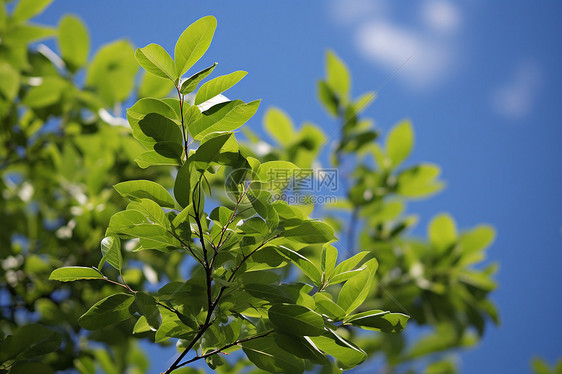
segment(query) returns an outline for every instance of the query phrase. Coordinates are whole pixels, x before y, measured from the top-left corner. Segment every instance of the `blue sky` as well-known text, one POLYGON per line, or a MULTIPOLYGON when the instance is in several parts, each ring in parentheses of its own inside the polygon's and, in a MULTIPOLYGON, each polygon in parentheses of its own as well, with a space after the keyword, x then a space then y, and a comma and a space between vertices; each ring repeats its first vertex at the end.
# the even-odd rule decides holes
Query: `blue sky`
MULTIPOLYGON (((562 355, 562 274, 559 270, 562 259, 562 169, 560 165, 562 153, 562 71, 559 66, 562 53, 561 1, 466 1, 426 0, 395 2, 389 0, 263 1, 93 1, 58 0, 35 21, 54 25, 63 13, 78 14, 90 28, 93 49, 118 38, 127 38, 139 47, 156 41, 171 52, 177 38, 187 25, 206 14, 216 15, 219 26, 210 50, 196 67, 205 67, 217 60, 216 76, 240 69, 248 71, 248 76, 227 94, 246 100, 263 98, 262 107, 250 124, 253 129, 260 129, 260 120, 266 106, 275 105, 287 111, 297 123, 307 120, 320 124, 329 134, 335 125, 322 111, 315 98, 315 83, 323 74, 324 51, 331 47, 346 61, 354 76, 353 93, 357 95, 369 90, 379 90, 379 97, 368 113, 383 131, 405 117, 412 118, 416 132, 416 147, 411 161, 430 161, 441 165, 448 188, 441 194, 428 200, 411 204, 410 211, 420 214, 421 221, 414 234, 423 235, 428 218, 445 210, 453 215, 462 229, 484 222, 493 224, 498 232, 497 241, 489 252, 489 260, 500 262, 499 289, 492 295, 501 310, 502 326, 488 329, 481 345, 459 357, 459 363, 464 373, 528 372, 531 356, 541 355, 551 362, 562 355)), ((154 354, 156 362, 166 363, 169 353, 154 354)))

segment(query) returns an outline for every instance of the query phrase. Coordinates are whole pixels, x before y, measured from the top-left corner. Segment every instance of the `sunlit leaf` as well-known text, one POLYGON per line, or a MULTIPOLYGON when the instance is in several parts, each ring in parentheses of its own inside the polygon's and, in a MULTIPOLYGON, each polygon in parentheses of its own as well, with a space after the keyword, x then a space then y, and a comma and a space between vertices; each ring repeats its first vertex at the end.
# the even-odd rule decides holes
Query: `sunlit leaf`
POLYGON ((91 307, 85 314, 80 317, 79 322, 80 326, 88 330, 97 330, 125 320, 132 316, 130 309, 131 304, 135 301, 134 295, 119 293, 110 296, 100 301, 91 307))
POLYGON ((203 84, 198 91, 194 101, 195 105, 198 105, 224 92, 239 82, 243 78, 248 74, 244 71, 237 71, 230 74, 217 77, 203 84))
POLYGON ((175 49, 174 58, 176 66, 176 76, 181 76, 193 66, 205 53, 209 47, 213 37, 217 24, 216 18, 212 16, 207 16, 198 20, 189 26, 180 36, 176 44, 175 49))
POLYGON ((64 267, 56 269, 50 274, 49 280, 54 280, 66 282, 70 281, 83 280, 103 279, 103 275, 98 271, 90 267, 84 267, 73 266, 69 267, 64 267))

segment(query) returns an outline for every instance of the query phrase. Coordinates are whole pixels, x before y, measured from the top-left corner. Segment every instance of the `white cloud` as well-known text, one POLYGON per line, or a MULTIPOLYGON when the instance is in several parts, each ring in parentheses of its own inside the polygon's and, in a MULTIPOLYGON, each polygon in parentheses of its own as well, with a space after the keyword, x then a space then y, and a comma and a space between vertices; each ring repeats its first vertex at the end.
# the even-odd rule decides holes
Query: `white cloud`
POLYGON ((422 0, 417 7, 410 7, 414 15, 404 14, 404 8, 395 13, 410 20, 407 24, 392 17, 395 3, 388 0, 355 0, 332 0, 332 12, 334 19, 341 23, 345 23, 352 27, 354 42, 359 52, 366 58, 387 72, 389 77, 396 73, 396 77, 408 88, 418 90, 431 88, 448 76, 456 58, 455 38, 462 23, 460 12, 454 3, 443 0, 422 0), (412 17, 417 22, 411 22, 412 17))
POLYGON ((451 57, 438 41, 420 35, 405 28, 384 22, 372 22, 362 26, 357 30, 356 39, 356 44, 363 55, 386 70, 391 74, 399 70, 398 75, 408 87, 416 89, 423 89, 438 81, 448 70, 451 57))
POLYGON ((461 18, 458 10, 450 1, 438 0, 425 1, 422 7, 421 15, 427 25, 437 31, 444 32, 449 32, 457 30, 461 23, 461 18))
POLYGON ((522 119, 531 112, 540 89, 542 78, 541 70, 536 63, 525 62, 519 64, 513 71, 509 80, 505 84, 494 91, 492 95, 492 106, 499 115, 512 119, 522 119))
POLYGON ((379 16, 386 12, 386 0, 333 0, 331 4, 330 10, 332 18, 338 22, 344 24, 352 23, 377 15, 379 16))

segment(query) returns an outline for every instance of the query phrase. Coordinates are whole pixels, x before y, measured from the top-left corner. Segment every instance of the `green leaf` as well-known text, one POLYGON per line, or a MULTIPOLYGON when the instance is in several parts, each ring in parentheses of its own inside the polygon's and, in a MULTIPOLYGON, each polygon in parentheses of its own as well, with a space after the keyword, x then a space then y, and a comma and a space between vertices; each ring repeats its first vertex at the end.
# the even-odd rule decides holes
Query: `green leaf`
POLYGON ((346 316, 346 311, 333 301, 330 294, 326 292, 319 292, 314 295, 314 299, 316 304, 316 310, 321 313, 326 315, 332 319, 338 321, 342 319, 346 316))
POLYGON ((144 73, 140 84, 139 91, 139 97, 155 97, 155 98, 167 96, 171 92, 175 85, 169 79, 160 77, 147 72, 144 73))
POLYGON ((270 336, 260 338, 248 341, 240 344, 242 347, 249 360, 261 369, 273 373, 287 373, 296 374, 303 373, 304 369, 304 364, 302 360, 292 355, 279 347, 276 342, 274 337, 270 336))
POLYGON ((257 171, 257 175, 261 181, 267 183, 270 190, 274 192, 278 192, 283 189, 276 186, 288 186, 290 182, 291 177, 295 171, 301 169, 291 162, 277 160, 275 161, 269 161, 260 165, 257 171))
POLYGON ((242 221, 237 227, 245 236, 253 236, 264 237, 268 232, 268 226, 262 218, 256 216, 242 221))
POLYGON ((189 160, 197 170, 202 171, 207 170, 212 163, 224 164, 238 158, 238 152, 239 148, 233 133, 224 133, 213 137, 209 140, 204 139, 202 144, 197 149, 194 154, 190 156, 189 160))
POLYGON ((321 335, 324 331, 324 322, 321 315, 301 305, 291 304, 275 304, 269 309, 268 313, 269 319, 277 329, 284 332, 300 336, 316 336, 321 335))
POLYGON ((192 199, 192 195, 193 189, 198 182, 200 174, 193 169, 192 164, 189 160, 183 164, 178 171, 174 185, 174 195, 177 201, 181 207, 187 207, 190 203, 192 199))
POLYGON ((71 15, 64 15, 59 22, 59 37, 58 39, 61 56, 69 68, 73 71, 85 66, 87 63, 90 44, 90 41, 87 28, 84 24, 78 17, 71 15))
POLYGON ((147 294, 147 293, 141 291, 135 292, 135 302, 141 314, 145 317, 148 324, 153 331, 156 331, 160 326, 162 319, 154 297, 147 294))
POLYGON ((484 250, 491 245, 495 238, 495 232, 494 228, 488 225, 481 225, 467 232, 461 234, 458 239, 458 243, 462 250, 462 258, 460 263, 464 265, 468 265, 482 260, 484 256, 483 251, 484 250))
POLYGON ((91 307, 85 314, 80 317, 79 322, 80 326, 88 330, 97 330, 125 320, 132 316, 130 309, 131 304, 134 302, 135 298, 133 295, 120 293, 119 294, 115 294, 103 299, 91 307))
POLYGON ((457 372, 455 363, 451 361, 447 360, 443 360, 441 361, 433 362, 426 367, 423 373, 424 374, 456 374, 457 372))
POLYGON ((347 315, 362 304, 368 295, 371 288, 375 281, 373 277, 378 266, 376 259, 372 259, 365 263, 366 269, 348 280, 343 286, 340 291, 337 302, 346 312, 347 315))
POLYGON ((386 146, 387 154, 391 161, 393 167, 397 166, 408 157, 412 150, 414 141, 414 135, 411 123, 407 119, 392 128, 386 139, 386 146))
POLYGON ((281 145, 286 146, 290 144, 295 140, 294 137, 295 133, 292 121, 286 113, 278 108, 272 107, 267 110, 264 119, 264 129, 281 145))
MULTIPOLYGON (((134 135, 140 142, 150 147, 152 147, 159 153, 169 157, 171 155, 160 152, 156 145, 157 143, 166 142, 174 143, 180 146, 180 151, 182 148, 182 136, 180 128, 175 123, 175 122, 168 118, 156 113, 150 113, 138 122, 139 128, 141 130, 142 134, 135 132, 134 135)), ((177 151, 172 152, 177 155, 177 151)))
POLYGON ((381 331, 387 333, 399 333, 403 331, 410 317, 401 313, 391 313, 387 311, 373 310, 349 316, 345 318, 344 323, 348 323, 369 330, 381 331))
POLYGON ((260 99, 246 104, 241 99, 227 102, 218 104, 203 112, 201 117, 196 121, 188 123, 188 129, 191 136, 196 140, 201 140, 207 135, 214 132, 232 131, 238 128, 248 121, 256 112, 260 103, 260 99))
POLYGON ((16 96, 18 92, 20 85, 20 75, 18 71, 13 68, 10 64, 4 61, 0 61, 0 81, 3 83, 0 86, 0 92, 9 100, 13 100, 16 96))
POLYGON ((134 56, 134 50, 129 42, 123 41, 117 41, 104 46, 97 52, 87 70, 86 79, 86 86, 97 90, 106 105, 111 107, 115 104, 123 101, 128 98, 134 86, 136 74, 138 70, 138 65, 134 56))
POLYGON ((285 230, 282 236, 298 242, 311 244, 320 243, 327 243, 336 240, 332 227, 325 223, 318 221, 308 220, 310 221, 304 221, 301 225, 285 230))
POLYGON ((176 66, 176 76, 180 77, 188 71, 205 53, 209 47, 215 32, 217 24, 216 18, 212 16, 207 16, 198 20, 189 26, 180 36, 176 44, 175 49, 174 58, 176 66))
POLYGON ((166 191, 166 189, 157 183, 147 180, 135 180, 118 183, 114 186, 115 190, 121 195, 130 199, 137 199, 146 198, 151 200, 163 207, 173 208, 175 206, 173 197, 166 191))
POLYGON ((15 23, 26 21, 31 18, 41 13, 53 0, 20 0, 12 14, 12 21, 15 23))
POLYGON ((107 234, 116 234, 126 238, 140 238, 143 249, 154 249, 163 250, 169 247, 180 247, 180 243, 173 237, 165 226, 158 222, 153 221, 146 212, 142 212, 137 210, 128 210, 116 213, 111 217, 107 234))
POLYGON ((363 112, 366 108, 370 106, 377 96, 378 95, 374 92, 368 92, 364 94, 353 103, 353 109, 356 114, 359 114, 363 112))
POLYGON ((121 243, 120 239, 116 236, 109 236, 104 238, 101 242, 101 247, 102 259, 98 265, 98 269, 102 269, 104 263, 106 262, 116 269, 120 271, 122 267, 123 260, 121 250, 121 243))
POLYGON ((349 72, 343 61, 332 51, 328 51, 326 57, 326 73, 327 77, 326 82, 334 92, 338 94, 340 99, 347 101, 350 93, 351 81, 349 72))
POLYGON ((176 156, 172 157, 168 157, 164 156, 156 151, 148 151, 139 155, 135 160, 135 161, 139 167, 144 169, 151 166, 163 165, 172 166, 180 166, 181 164, 180 160, 176 156))
POLYGON ((11 360, 18 360, 35 359, 48 353, 56 351, 60 347, 62 340, 61 335, 55 331, 49 329, 39 324, 32 323, 18 327, 14 334, 3 338, 1 343, 0 356, 0 362, 4 363, 11 360))
POLYGON ((11 62, 18 66, 27 64, 27 57, 17 56, 27 50, 20 47, 33 42, 48 38, 56 34, 56 30, 49 27, 40 26, 29 24, 19 24, 11 27, 2 37, 2 44, 10 47, 14 55, 11 62))
POLYGON ((150 327, 146 318, 144 315, 141 315, 135 324, 133 328, 133 334, 137 334, 152 331, 152 328, 150 327))
POLYGON ((334 117, 338 116, 339 101, 333 91, 328 85, 325 81, 319 81, 317 86, 318 96, 320 101, 323 105, 327 112, 334 117))
POLYGON ((176 67, 174 62, 171 57, 163 47, 157 44, 153 43, 141 48, 137 48, 135 56, 140 65, 147 71, 157 76, 168 79, 175 83, 179 77, 176 73, 176 67))
MULTIPOLYGON (((340 274, 348 272, 354 269, 366 256, 372 253, 368 251, 362 251, 337 265, 334 271, 333 275, 334 277, 340 274)), ((336 283, 333 278, 330 282, 332 284, 336 283)))
POLYGON ((180 92, 185 95, 195 90, 200 82, 210 74, 214 69, 217 65, 216 61, 213 65, 205 69, 194 74, 182 82, 180 92))
POLYGON ((424 163, 401 172, 398 176, 397 181, 397 193, 403 196, 414 198, 426 197, 439 191, 444 187, 443 183, 437 179, 440 173, 440 167, 433 164, 424 163))
POLYGON ((299 253, 288 248, 283 246, 277 246, 276 250, 284 256, 291 260, 294 264, 302 270, 304 274, 308 276, 318 287, 321 282, 321 274, 317 267, 307 258, 299 253))
POLYGON ((56 269, 50 274, 49 280, 54 280, 66 282, 71 281, 82 280, 103 279, 103 275, 98 271, 94 269, 89 267, 84 267, 72 266, 70 267, 64 267, 56 269))
POLYGON ((428 237, 430 241, 436 248, 440 250, 444 250, 455 243, 457 239, 457 232, 456 225, 453 219, 450 215, 446 214, 439 214, 431 220, 428 229, 428 237))
POLYGON ((132 107, 127 110, 127 116, 133 130, 138 129, 138 122, 143 119, 147 114, 156 113, 173 120, 179 122, 180 119, 175 110, 168 104, 162 100, 154 98, 144 98, 137 101, 132 107))
POLYGON ((194 104, 198 105, 226 91, 232 87, 236 84, 243 78, 248 74, 244 71, 235 71, 235 72, 225 75, 217 77, 203 84, 197 93, 194 104))
POLYGON ((64 91, 68 89, 69 87, 68 83, 58 76, 50 76, 43 78, 41 85, 33 87, 28 91, 22 101, 22 104, 34 108, 42 108, 57 103, 60 99, 64 91))
POLYGON ((451 347, 470 347, 477 343, 478 339, 473 334, 466 332, 462 335, 460 335, 453 324, 445 323, 436 326, 431 333, 417 339, 405 356, 406 359, 412 359, 451 349, 451 347))
POLYGON ((334 246, 330 245, 324 245, 322 249, 321 256, 321 262, 320 264, 321 270, 325 275, 327 279, 333 274, 335 266, 337 262, 338 252, 334 246))
POLYGON ((316 364, 326 364, 329 362, 327 358, 314 344, 309 337, 304 337, 277 332, 275 338, 277 344, 284 350, 294 355, 303 359, 307 359, 316 364))
POLYGON ((360 364, 367 358, 367 354, 360 348, 343 338, 333 331, 330 330, 321 336, 310 337, 313 343, 323 352, 332 356, 338 360, 339 366, 345 369, 350 369, 360 364))

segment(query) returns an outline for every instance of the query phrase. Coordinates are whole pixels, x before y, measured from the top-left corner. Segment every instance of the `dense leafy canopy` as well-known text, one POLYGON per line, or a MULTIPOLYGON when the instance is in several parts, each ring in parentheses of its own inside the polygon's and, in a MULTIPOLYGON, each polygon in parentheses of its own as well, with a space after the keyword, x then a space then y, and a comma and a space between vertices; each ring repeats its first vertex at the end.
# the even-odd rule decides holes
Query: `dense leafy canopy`
POLYGON ((341 171, 339 200, 320 209, 310 204, 290 204, 274 197, 288 190, 286 182, 315 165, 327 138, 319 127, 308 122, 298 129, 284 111, 272 107, 265 112, 264 128, 276 143, 257 153, 259 138, 244 127, 245 141, 237 131, 257 113, 261 101, 228 100, 217 104, 213 99, 239 82, 247 74, 241 70, 205 81, 217 64, 195 73, 191 70, 209 48, 218 22, 210 15, 191 24, 179 37, 172 55, 155 43, 136 50, 126 41, 115 41, 98 50, 89 62, 89 31, 77 17, 65 15, 58 25, 57 52, 27 46, 55 34, 51 28, 27 23, 51 1, 19 0, 11 14, 3 0, 0 9, 0 101, 1 139, 5 146, 0 150, 2 234, 0 244, 2 296, 11 303, 0 308, 0 372, 51 372, 73 368, 81 373, 148 372, 148 363, 136 340, 145 338, 157 344, 175 343, 180 354, 165 372, 198 372, 190 366, 202 361, 220 373, 237 373, 250 367, 272 372, 298 373, 313 370, 332 374, 353 368, 376 354, 385 355, 385 366, 410 368, 413 359, 431 357, 426 373, 451 372, 455 368, 451 361, 432 360, 441 352, 474 344, 483 333, 487 317, 498 322, 497 311, 487 296, 496 287, 491 277, 495 267, 474 269, 495 236, 492 228, 484 225, 459 233, 451 216, 442 213, 430 222, 427 240, 406 238, 405 231, 416 223, 414 217, 405 214, 406 200, 430 196, 443 188, 438 166, 426 163, 403 166, 415 143, 411 122, 402 121, 390 131, 383 146, 376 141, 380 134, 362 114, 375 97, 374 92, 352 99, 351 75, 342 60, 332 51, 326 55, 326 79, 318 83, 319 101, 342 128, 330 162, 341 171), (418 339, 406 339, 409 319, 427 327, 428 335, 418 339), (126 112, 126 127, 118 109, 129 97, 137 100, 126 112), (138 64, 146 71, 135 90, 138 64), (239 351, 230 360, 219 354, 239 351), (85 73, 84 85, 77 84, 79 73, 85 73))

